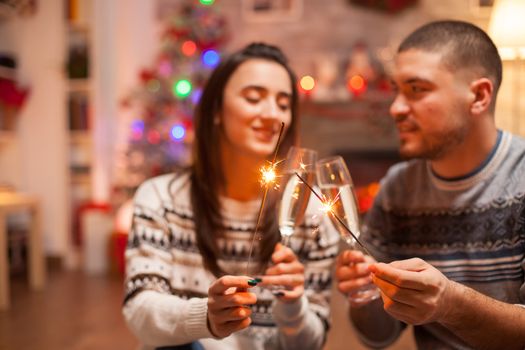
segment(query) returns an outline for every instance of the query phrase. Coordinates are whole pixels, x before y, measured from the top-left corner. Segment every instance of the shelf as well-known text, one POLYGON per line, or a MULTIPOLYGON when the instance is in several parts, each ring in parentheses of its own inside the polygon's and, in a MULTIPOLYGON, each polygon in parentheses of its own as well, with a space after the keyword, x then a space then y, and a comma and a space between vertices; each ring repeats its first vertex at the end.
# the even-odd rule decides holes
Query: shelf
POLYGON ((71 92, 84 92, 88 93, 91 89, 91 83, 90 79, 78 78, 80 79, 69 79, 68 82, 68 90, 71 92))
POLYGON ((72 173, 71 176, 71 182, 75 184, 90 184, 91 182, 91 175, 89 174, 78 174, 72 173))
POLYGON ((87 130, 86 131, 82 130, 71 130, 69 131, 70 137, 69 137, 71 145, 72 144, 90 144, 92 143, 92 139, 91 132, 87 130))

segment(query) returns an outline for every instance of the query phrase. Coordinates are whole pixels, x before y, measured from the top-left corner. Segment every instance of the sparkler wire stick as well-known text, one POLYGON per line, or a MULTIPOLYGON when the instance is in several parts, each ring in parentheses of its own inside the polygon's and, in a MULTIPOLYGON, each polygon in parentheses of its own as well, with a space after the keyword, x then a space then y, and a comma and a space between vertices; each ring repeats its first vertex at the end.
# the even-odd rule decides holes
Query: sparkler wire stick
MULTIPOLYGON (((247 266, 247 274, 249 274, 249 269, 250 263, 252 259, 252 255, 255 241, 257 237, 258 230, 262 216, 263 211, 265 204, 269 187, 269 183, 265 183, 263 196, 259 210, 258 214, 255 228, 253 233, 252 240, 248 257, 247 266)), ((271 169, 274 168, 278 152, 285 124, 282 121, 279 134, 271 165, 271 169)))
MULTIPOLYGON (((372 257, 374 257, 363 244, 357 237, 348 227, 336 214, 333 210, 329 210, 330 213, 342 226, 353 238, 363 249, 365 253, 372 257)), ((325 203, 326 201, 307 183, 305 179, 303 179, 296 171, 295 174, 309 189, 321 202, 321 203, 325 203)))

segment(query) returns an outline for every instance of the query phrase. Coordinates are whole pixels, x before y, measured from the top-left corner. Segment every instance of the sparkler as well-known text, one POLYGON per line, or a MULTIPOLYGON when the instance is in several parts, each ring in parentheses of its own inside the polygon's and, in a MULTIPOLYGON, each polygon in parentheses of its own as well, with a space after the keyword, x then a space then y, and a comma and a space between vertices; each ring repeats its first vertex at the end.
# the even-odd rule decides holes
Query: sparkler
POLYGON ((247 264, 247 272, 249 275, 250 271, 249 268, 252 257, 253 250, 255 241, 257 237, 258 231, 268 192, 269 186, 275 181, 276 177, 275 168, 277 164, 276 161, 277 156, 285 124, 282 121, 279 134, 277 142, 272 161, 269 165, 263 166, 260 171, 261 171, 261 182, 264 187, 263 197, 261 203, 257 217, 256 225, 254 231, 250 248, 247 264))
POLYGON ((333 206, 338 199, 338 195, 331 201, 324 199, 314 190, 312 186, 307 183, 305 179, 303 179, 296 171, 295 174, 308 188, 321 202, 325 211, 334 217, 338 222, 353 238, 357 243, 361 246, 365 253, 372 257, 374 257, 356 236, 333 210, 333 206))

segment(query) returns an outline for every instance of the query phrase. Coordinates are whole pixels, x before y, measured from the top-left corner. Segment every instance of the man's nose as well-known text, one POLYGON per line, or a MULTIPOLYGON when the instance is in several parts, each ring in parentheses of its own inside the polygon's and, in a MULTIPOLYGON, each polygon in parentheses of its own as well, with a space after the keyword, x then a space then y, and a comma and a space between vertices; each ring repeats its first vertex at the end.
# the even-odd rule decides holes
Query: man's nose
POLYGON ((407 102, 405 97, 402 94, 398 93, 395 98, 390 107, 390 113, 393 118, 397 120, 397 119, 407 115, 409 112, 410 108, 407 102))

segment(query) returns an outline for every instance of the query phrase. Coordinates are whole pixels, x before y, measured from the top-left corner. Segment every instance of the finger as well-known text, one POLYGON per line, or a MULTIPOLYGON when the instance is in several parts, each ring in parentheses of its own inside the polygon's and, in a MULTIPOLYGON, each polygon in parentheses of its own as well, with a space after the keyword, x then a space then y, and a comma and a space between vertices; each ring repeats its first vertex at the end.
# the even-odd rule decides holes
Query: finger
POLYGON ((369 270, 369 264, 365 263, 359 263, 352 266, 342 266, 336 269, 336 278, 340 281, 344 281, 366 276, 368 276, 371 274, 369 270))
POLYGON ((301 285, 304 285, 304 274, 287 274, 285 275, 263 276, 263 281, 259 285, 265 286, 274 285, 281 285, 289 287, 293 287, 301 285))
POLYGON ((248 283, 248 281, 253 280, 249 277, 245 276, 231 276, 227 275, 220 278, 213 283, 209 289, 209 294, 219 295, 226 293, 232 293, 236 291, 236 288, 250 288, 253 286, 248 283))
POLYGON ((231 307, 215 311, 212 312, 212 316, 216 323, 221 324, 232 321, 238 321, 250 316, 252 312, 250 308, 242 306, 236 307, 231 307))
POLYGON ((409 271, 396 268, 388 264, 382 263, 376 263, 370 265, 369 269, 375 276, 381 280, 385 281, 402 288, 412 289, 419 290, 423 290, 424 286, 422 282, 423 278, 420 272, 409 271))
POLYGON ((297 258, 294 252, 288 247, 284 246, 279 243, 280 244, 277 244, 276 248, 271 258, 273 263, 276 264, 284 262, 292 262, 297 260, 297 258))
POLYGON ((337 259, 337 264, 340 265, 348 265, 357 263, 362 262, 364 262, 364 255, 361 251, 355 250, 346 250, 339 254, 339 255, 337 259))
POLYGON ((394 301, 387 296, 382 293, 383 305, 384 310, 388 313, 393 317, 404 322, 412 323, 414 313, 417 313, 417 309, 410 305, 407 305, 403 303, 394 301))
POLYGON ((419 302, 422 296, 422 292, 418 290, 406 288, 402 288, 391 283, 386 281, 382 280, 375 276, 373 276, 372 279, 373 283, 390 299, 396 302, 402 303, 407 305, 416 306, 419 302))
POLYGON ((426 269, 429 265, 428 263, 423 260, 419 258, 410 258, 412 259, 400 260, 391 262, 389 265, 395 268, 403 270, 418 272, 426 269))
POLYGON ((273 295, 283 301, 287 302, 291 302, 301 298, 304 293, 304 289, 301 285, 291 290, 280 290, 273 293, 273 295))
POLYGON ((297 261, 293 261, 295 262, 287 263, 280 263, 276 265, 272 266, 265 271, 266 276, 267 275, 271 275, 294 274, 303 274, 304 272, 304 265, 297 261))
POLYGON ((211 298, 209 298, 208 307, 210 310, 215 311, 233 307, 237 307, 245 305, 252 305, 257 302, 257 298, 256 294, 248 292, 241 292, 232 294, 215 296, 211 298))
POLYGON ((344 294, 352 292, 366 285, 368 285, 372 283, 372 279, 370 276, 366 276, 368 277, 359 278, 341 282, 337 285, 339 291, 344 294))

